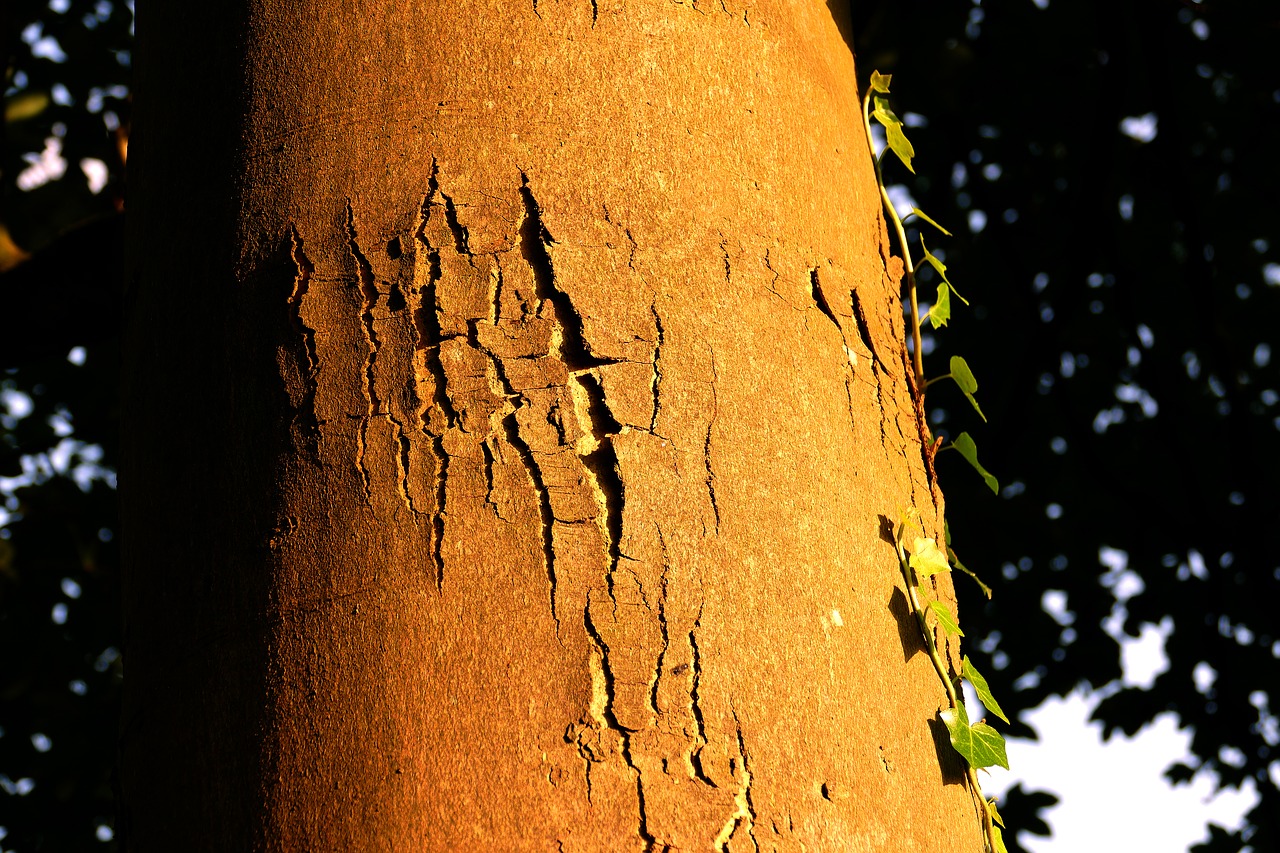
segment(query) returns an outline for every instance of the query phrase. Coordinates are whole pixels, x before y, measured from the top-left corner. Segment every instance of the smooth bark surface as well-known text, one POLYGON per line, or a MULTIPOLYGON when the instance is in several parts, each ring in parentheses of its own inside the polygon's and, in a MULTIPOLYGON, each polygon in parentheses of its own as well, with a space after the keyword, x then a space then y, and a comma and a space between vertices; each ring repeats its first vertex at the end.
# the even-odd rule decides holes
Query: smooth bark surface
POLYGON ((944 695, 906 612, 887 522, 914 505, 937 536, 942 502, 924 462, 922 425, 904 356, 902 313, 859 115, 852 57, 822 2, 336 2, 262 3, 142 11, 131 245, 125 491, 128 696, 122 740, 122 832, 128 850, 979 850, 978 819, 936 715, 944 695))

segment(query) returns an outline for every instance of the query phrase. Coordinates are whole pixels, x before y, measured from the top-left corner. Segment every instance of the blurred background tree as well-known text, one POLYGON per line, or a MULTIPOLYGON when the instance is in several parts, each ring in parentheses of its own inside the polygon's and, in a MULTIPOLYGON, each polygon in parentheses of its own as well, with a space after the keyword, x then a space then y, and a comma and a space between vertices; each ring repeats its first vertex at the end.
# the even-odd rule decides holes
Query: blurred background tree
POLYGON ((0 7, 0 37, 4 55, 5 120, 0 134, 0 828, 0 848, 17 851, 112 849, 113 801, 110 780, 115 753, 121 668, 114 467, 118 418, 117 388, 122 252, 123 179, 127 140, 132 4, 78 0, 6 0, 0 7))
MULTIPOLYGON (((1173 781, 1208 771, 1229 787, 1254 780, 1260 800, 1240 833, 1215 829, 1199 851, 1280 850, 1280 724, 1272 708, 1280 675, 1280 630, 1268 615, 1280 583, 1271 525, 1280 520, 1272 490, 1280 472, 1280 377, 1272 360, 1270 323, 1280 307, 1280 171, 1273 152, 1280 150, 1280 10, 1272 0, 1151 4, 1128 0, 1009 0, 999 3, 854 2, 853 41, 861 74, 892 73, 895 105, 911 127, 919 175, 886 168, 898 199, 911 199, 957 235, 935 246, 971 307, 957 306, 945 335, 925 335, 926 374, 940 374, 949 354, 963 354, 978 375, 989 425, 977 424, 959 392, 942 382, 929 392, 930 419, 940 436, 969 431, 1004 488, 995 498, 955 453, 938 457, 958 556, 996 588, 991 602, 959 583, 970 651, 1009 711, 1025 710, 1085 684, 1105 696, 1094 712, 1107 730, 1131 733, 1165 710, 1194 730, 1192 762, 1169 768, 1173 781), (1160 624, 1170 664, 1147 690, 1123 681, 1119 642, 1160 624)), ((19 851, 112 849, 111 776, 121 671, 114 480, 123 193, 128 134, 132 2, 8 0, 0 13, 5 60, 5 115, 0 148, 0 677, 0 847, 19 851)), ((1047 830, 1038 814, 1053 798, 1015 788, 1001 807, 1013 828, 1047 830)))

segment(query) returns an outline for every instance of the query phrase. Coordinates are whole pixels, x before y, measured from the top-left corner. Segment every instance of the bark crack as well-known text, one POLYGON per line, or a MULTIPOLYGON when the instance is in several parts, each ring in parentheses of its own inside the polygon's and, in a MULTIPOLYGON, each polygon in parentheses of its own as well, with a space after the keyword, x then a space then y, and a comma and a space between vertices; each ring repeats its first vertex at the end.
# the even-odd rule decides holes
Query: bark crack
POLYGON ((661 406, 659 395, 660 387, 662 381, 661 352, 665 339, 665 330, 655 300, 651 304, 651 312, 655 323, 656 333, 656 339, 653 352, 652 369, 653 373, 651 389, 653 409, 650 427, 650 433, 657 435, 657 423, 661 406))
POLYGON ((880 365, 881 369, 888 373, 887 368, 877 352, 863 305, 856 289, 850 291, 852 313, 855 320, 860 340, 872 355, 873 361, 880 365))
POLYGON ((316 442, 319 437, 319 423, 315 408, 320 369, 315 330, 307 325, 302 315, 302 304, 308 293, 310 282, 314 272, 314 267, 305 254, 302 238, 295 226, 290 225, 290 255, 296 270, 290 294, 287 300, 290 324, 302 342, 305 359, 303 374, 304 392, 297 408, 297 419, 303 422, 305 431, 316 442))
POLYGON ((843 340, 844 329, 832 310, 826 298, 819 281, 819 273, 817 268, 810 269, 811 292, 812 298, 819 309, 836 327, 843 340))
POLYGON ((444 432, 456 425, 458 418, 448 394, 447 381, 441 356, 441 348, 444 339, 439 318, 439 284, 443 277, 442 264, 438 248, 432 245, 426 235, 427 222, 434 199, 441 196, 438 179, 438 164, 433 162, 428 184, 428 193, 422 204, 419 224, 415 236, 425 250, 427 259, 427 279, 422 291, 420 303, 413 313, 413 325, 416 336, 422 347, 424 365, 432 381, 432 406, 444 420, 444 424, 434 424, 424 404, 419 410, 419 429, 427 436, 435 464, 432 481, 432 491, 435 501, 432 523, 431 544, 437 590, 443 590, 444 564, 443 547, 448 475, 450 462, 444 443, 444 432))
POLYGON ((719 409, 717 391, 718 376, 714 349, 708 346, 710 354, 712 378, 711 382, 712 406, 712 414, 707 427, 704 444, 704 454, 703 458, 706 475, 705 480, 709 498, 715 521, 714 532, 718 536, 720 531, 721 519, 721 514, 715 489, 716 476, 712 464, 712 432, 718 417, 719 409))
POLYGON ((694 741, 689 753, 689 764, 692 776, 713 788, 718 787, 704 768, 701 758, 701 753, 708 743, 705 718, 701 708, 701 684, 703 676, 703 668, 700 649, 698 645, 696 633, 699 627, 702 613, 701 608, 692 628, 687 635, 690 648, 693 675, 690 691, 690 711, 695 723, 695 734, 694 741))
POLYGON ((669 627, 666 615, 666 605, 668 598, 670 562, 664 535, 660 527, 655 525, 662 556, 662 572, 660 578, 660 593, 657 608, 657 613, 662 641, 662 648, 658 656, 650 686, 649 696, 650 706, 656 718, 661 713, 658 704, 658 689, 665 663, 666 656, 670 648, 670 638, 669 627))
POLYGON ((625 763, 635 775, 638 810, 638 834, 646 843, 646 849, 652 849, 657 843, 657 838, 649 828, 642 772, 635 762, 631 750, 631 731, 621 725, 614 710, 616 695, 615 679, 610 660, 610 649, 590 616, 590 592, 583 612, 584 624, 587 634, 599 656, 605 694, 605 701, 602 713, 605 722, 619 737, 621 754, 625 763))
POLYGON ((354 207, 348 199, 346 210, 346 226, 349 248, 357 268, 357 279, 361 300, 360 318, 368 349, 363 368, 364 383, 363 388, 367 403, 367 411, 361 422, 358 434, 358 465, 362 479, 367 503, 372 504, 371 475, 366 462, 369 424, 373 417, 380 413, 380 405, 376 393, 374 377, 375 365, 380 345, 374 325, 373 310, 379 296, 370 263, 360 249, 354 222, 354 207))
POLYGON ((882 449, 886 454, 890 453, 886 425, 887 414, 884 407, 883 382, 878 360, 874 360, 872 364, 872 371, 875 382, 876 405, 880 415, 880 437, 882 449))
POLYGON ((557 609, 557 581, 553 540, 553 527, 555 522, 551 501, 551 496, 546 484, 542 469, 528 443, 521 435, 517 416, 519 411, 529 405, 524 396, 515 390, 499 358, 486 351, 488 357, 508 401, 517 401, 501 420, 504 430, 504 436, 522 462, 531 481, 537 498, 540 522, 540 535, 545 567, 550 587, 549 592, 551 614, 556 627, 556 636, 560 636, 561 622, 557 609))

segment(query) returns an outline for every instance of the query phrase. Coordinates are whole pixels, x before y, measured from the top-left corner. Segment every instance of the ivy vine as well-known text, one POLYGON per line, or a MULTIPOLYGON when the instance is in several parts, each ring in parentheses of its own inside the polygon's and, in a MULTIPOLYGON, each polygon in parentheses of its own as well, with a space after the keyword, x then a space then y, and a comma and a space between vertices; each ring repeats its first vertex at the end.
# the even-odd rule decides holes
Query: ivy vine
MULTIPOLYGON (((965 635, 947 604, 930 596, 933 586, 921 581, 955 568, 972 577, 988 598, 992 590, 960 562, 951 547, 950 529, 944 527, 946 540, 942 548, 926 533, 914 506, 902 513, 893 536, 909 604, 929 657, 945 689, 948 705, 938 713, 948 732, 951 745, 964 761, 966 778, 978 806, 987 853, 1007 853, 1002 836, 1003 822, 994 802, 982 794, 978 771, 995 765, 1008 769, 1004 737, 984 720, 970 722, 961 694, 961 683, 967 680, 987 710, 1008 724, 1009 720, 991 693, 987 681, 965 655, 959 675, 954 674, 934 641, 936 628, 949 638, 965 635)), ((932 383, 952 380, 985 423, 986 417, 977 401, 978 382, 963 357, 951 355, 948 372, 928 380, 924 376, 921 328, 927 321, 935 331, 947 325, 951 317, 951 297, 969 305, 947 277, 947 267, 925 244, 923 232, 919 236, 921 256, 919 264, 931 266, 940 278, 934 300, 923 317, 920 312, 916 278, 917 263, 913 260, 903 221, 891 201, 884 178, 882 160, 891 152, 913 173, 914 149, 904 132, 904 125, 888 104, 891 76, 875 71, 862 103, 864 124, 884 211, 894 230, 901 253, 912 320, 910 325, 915 385, 921 396, 932 383), (872 118, 885 129, 886 146, 877 156, 872 141, 872 118)), ((954 449, 974 468, 993 492, 999 492, 998 480, 979 463, 975 441, 963 431, 942 449, 954 449)), ((909 214, 948 236, 952 234, 916 207, 909 214)))

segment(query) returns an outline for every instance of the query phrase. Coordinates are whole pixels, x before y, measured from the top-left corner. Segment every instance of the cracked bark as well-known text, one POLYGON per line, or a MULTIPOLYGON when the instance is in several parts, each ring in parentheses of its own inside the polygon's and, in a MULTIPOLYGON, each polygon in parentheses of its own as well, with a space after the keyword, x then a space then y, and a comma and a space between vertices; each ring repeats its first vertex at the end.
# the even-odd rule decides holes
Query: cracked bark
POLYGON ((904 663, 888 601, 898 567, 877 520, 933 492, 937 526, 941 510, 903 350, 895 283, 858 115, 852 60, 823 4, 699 2, 691 15, 657 5, 550 0, 485 13, 433 0, 416 7, 309 1, 157 10, 141 32, 133 270, 139 289, 127 358, 129 429, 122 473, 129 530, 129 737, 122 742, 122 842, 127 850, 470 849, 602 851, 799 849, 938 850, 969 843, 967 796, 947 779, 925 725, 940 701, 935 676, 919 656, 904 663), (228 51, 191 50, 215 37, 228 51))

